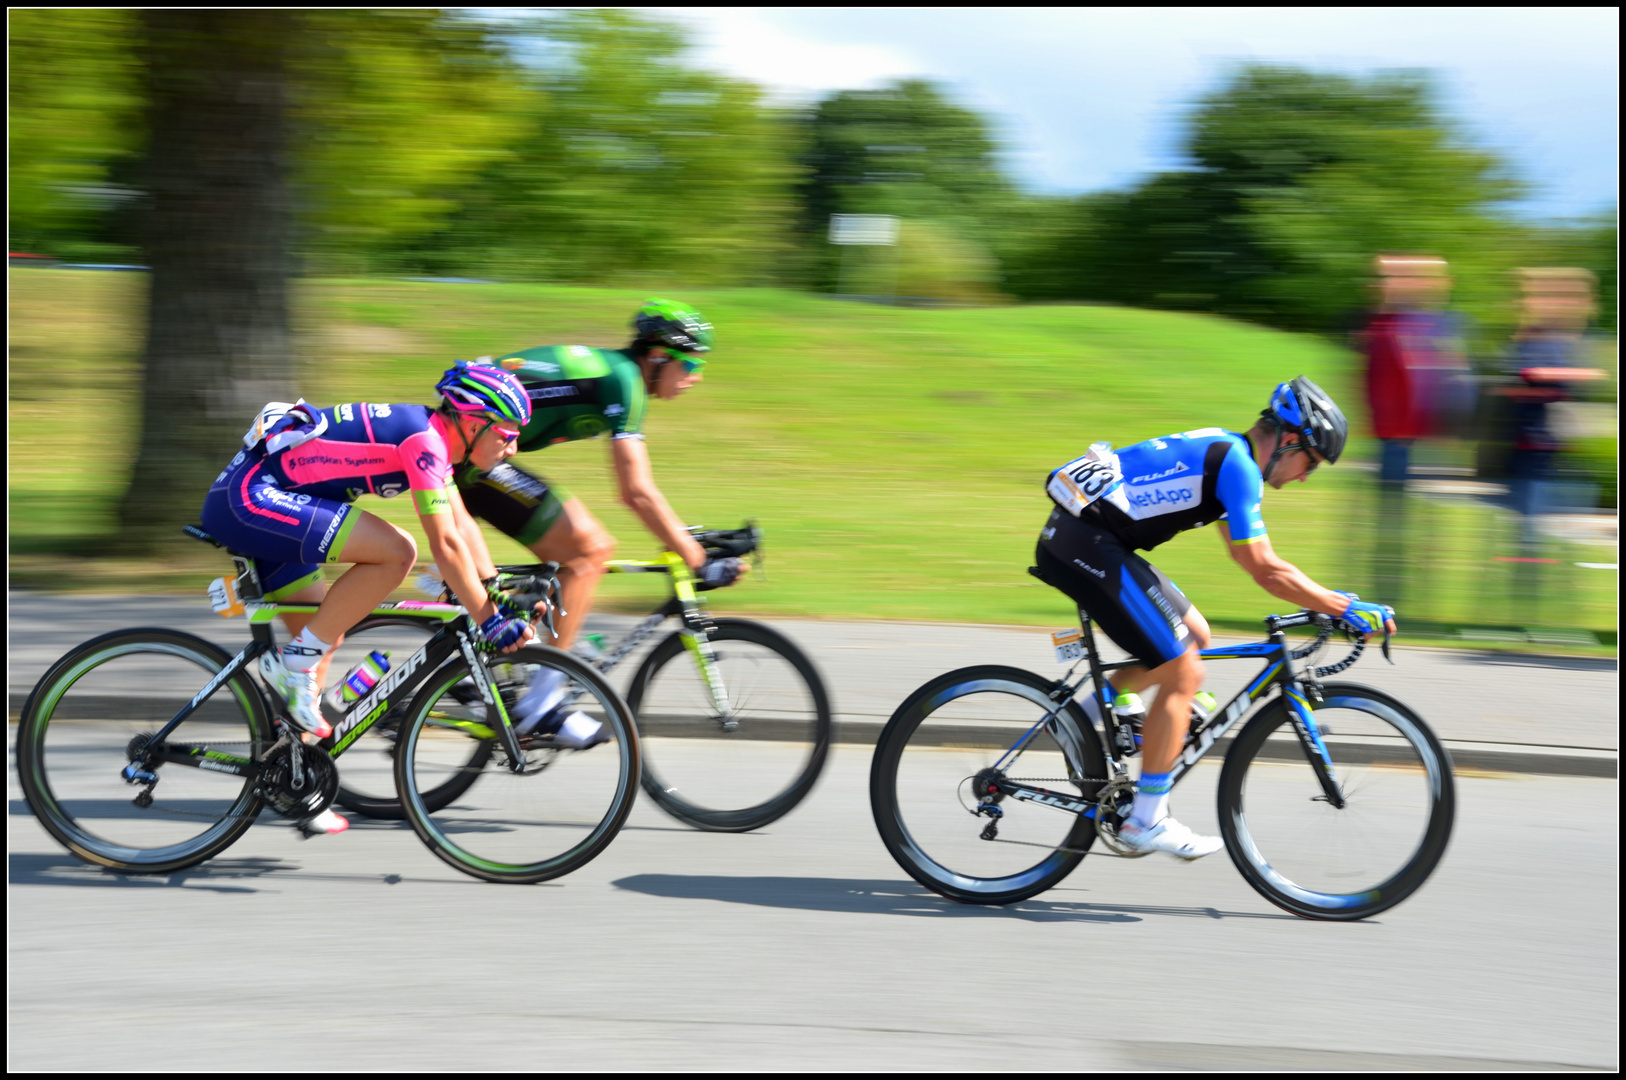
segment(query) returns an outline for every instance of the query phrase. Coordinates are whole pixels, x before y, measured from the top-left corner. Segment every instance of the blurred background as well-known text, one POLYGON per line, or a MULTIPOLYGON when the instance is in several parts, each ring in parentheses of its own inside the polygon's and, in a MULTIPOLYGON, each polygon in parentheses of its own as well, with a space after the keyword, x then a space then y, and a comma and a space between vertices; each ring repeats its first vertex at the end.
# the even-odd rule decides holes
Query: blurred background
MULTIPOLYGON (((1617 585, 1616 13, 1493 15, 1470 36, 1461 16, 1387 12, 1238 16, 1205 39, 1107 14, 1014 12, 998 27, 887 12, 10 10, 9 14, 9 494, 12 587, 129 592, 200 588, 224 562, 178 533, 267 399, 423 401, 449 362, 556 342, 621 346, 636 302, 667 294, 698 305, 718 328, 719 348, 701 389, 652 409, 648 429, 660 484, 688 521, 716 527, 757 516, 768 532, 768 578, 716 596, 721 607, 770 613, 1066 624, 1067 601, 1024 575, 1047 504, 1043 477, 1086 445, 1214 425, 1245 430, 1277 382, 1305 373, 1335 394, 1354 426, 1346 461, 1266 500, 1275 546, 1319 579, 1398 606, 1403 631, 1436 641, 1613 652, 1617 585), (889 220, 867 243, 831 243, 837 214, 889 220), (1354 60, 1301 42, 1348 41, 1354 60)), ((1155 555, 1219 628, 1251 631, 1277 605, 1231 567, 1214 539, 1188 534, 1155 555)), ((602 445, 578 442, 534 455, 528 466, 581 494, 633 555, 655 543, 617 504, 602 445)), ((633 577, 606 579, 607 606, 648 600, 633 577)), ((415 528, 410 505, 368 507, 415 528)))

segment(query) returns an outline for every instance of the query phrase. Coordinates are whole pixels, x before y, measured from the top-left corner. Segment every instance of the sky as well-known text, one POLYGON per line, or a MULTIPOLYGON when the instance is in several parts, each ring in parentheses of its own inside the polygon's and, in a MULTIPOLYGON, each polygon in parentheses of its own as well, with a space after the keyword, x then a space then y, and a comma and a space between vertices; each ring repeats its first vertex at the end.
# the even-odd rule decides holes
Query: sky
POLYGON ((1036 193, 1074 193, 1126 186, 1151 172, 1177 165, 1181 120, 1193 99, 1218 85, 1238 61, 1275 61, 1355 75, 1395 68, 1426 68, 1437 74, 1447 108, 1479 143, 1503 153, 1534 191, 1515 208, 1530 217, 1579 216, 1616 206, 1619 9, 1415 9, 645 8, 692 29, 697 59, 706 67, 761 84, 780 101, 812 101, 833 90, 877 86, 897 77, 922 76, 942 82, 962 102, 995 120, 1013 176, 1036 193))

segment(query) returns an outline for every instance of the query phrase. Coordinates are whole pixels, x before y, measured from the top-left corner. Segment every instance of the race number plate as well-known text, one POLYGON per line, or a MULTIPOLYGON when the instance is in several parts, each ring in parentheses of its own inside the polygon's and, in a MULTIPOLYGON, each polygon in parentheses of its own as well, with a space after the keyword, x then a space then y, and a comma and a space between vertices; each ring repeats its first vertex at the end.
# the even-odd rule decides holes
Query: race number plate
POLYGON ((1083 659, 1082 630, 1076 629, 1057 631, 1051 634, 1058 663, 1067 663, 1083 659))
POLYGON ((1056 504, 1074 516, 1079 516, 1088 505, 1120 483, 1122 479, 1117 456, 1107 444, 1098 443, 1092 445, 1086 454, 1067 463, 1051 474, 1046 486, 1047 492, 1056 504))

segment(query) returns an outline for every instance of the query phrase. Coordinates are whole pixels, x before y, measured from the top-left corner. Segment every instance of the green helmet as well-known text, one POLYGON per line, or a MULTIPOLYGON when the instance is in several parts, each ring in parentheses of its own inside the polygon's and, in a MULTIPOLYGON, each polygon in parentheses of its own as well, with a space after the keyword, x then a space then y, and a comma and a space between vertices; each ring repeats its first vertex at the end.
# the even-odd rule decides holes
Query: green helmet
POLYGON ((697 310, 685 304, 663 299, 652 299, 645 302, 636 312, 632 321, 634 332, 633 346, 649 347, 661 345, 686 354, 698 354, 710 351, 714 343, 713 328, 697 310))

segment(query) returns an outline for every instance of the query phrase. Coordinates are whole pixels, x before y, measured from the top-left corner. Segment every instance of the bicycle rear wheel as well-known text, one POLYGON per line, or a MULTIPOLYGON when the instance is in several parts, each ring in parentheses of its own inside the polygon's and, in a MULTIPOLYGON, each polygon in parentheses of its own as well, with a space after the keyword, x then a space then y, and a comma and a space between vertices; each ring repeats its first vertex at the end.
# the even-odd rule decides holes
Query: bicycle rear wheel
POLYGON ((547 667, 563 672, 577 700, 571 708, 602 724, 610 741, 581 751, 560 748, 550 736, 527 737, 522 743, 525 758, 516 772, 493 726, 500 722, 488 706, 460 703, 451 692, 470 675, 466 660, 457 655, 425 679, 402 726, 395 764, 397 791, 413 829, 437 857, 465 873, 495 882, 534 883, 565 875, 590 861, 610 843, 627 817, 636 794, 639 775, 638 737, 630 708, 595 670, 561 650, 533 645, 510 654, 487 658, 488 667, 506 667, 514 676, 547 667), (492 740, 493 756, 476 786, 455 805, 431 807, 422 792, 435 790, 448 774, 465 767, 472 714, 486 729, 471 734, 492 740))
MULTIPOLYGON (((102 635, 67 653, 46 672, 25 703, 17 734, 17 769, 26 800, 43 827, 72 853, 90 862, 128 873, 167 873, 204 861, 231 845, 254 823, 262 805, 254 777, 169 763, 152 769, 159 778, 145 806, 136 801, 144 786, 127 783, 121 775, 139 738, 153 735, 232 659, 228 653, 194 635, 159 629, 134 629, 102 635)), ((258 759, 275 738, 259 692, 242 670, 219 686, 166 740, 167 746, 194 746, 239 759, 258 759)))
MULTIPOLYGON (((899 706, 882 732, 873 758, 870 786, 872 809, 881 838, 899 865, 924 886, 959 902, 1003 905, 1028 898, 1056 885, 1078 866, 1096 837, 1093 820, 1032 802, 1003 799, 996 838, 984 839, 990 818, 975 815, 976 798, 971 791, 976 776, 994 768, 1014 744, 1056 705, 1048 696, 1054 683, 1026 671, 1002 666, 977 666, 946 673, 924 684, 899 706)), ((1017 754, 998 769, 1004 775, 1071 796, 1094 797, 1106 777, 1105 760, 1094 729, 1079 704, 1071 702, 1017 754)))
POLYGON ((703 830, 741 832, 759 828, 787 814, 811 792, 828 756, 833 726, 831 707, 822 680, 809 658, 788 638, 764 625, 740 619, 718 619, 708 636, 729 704, 726 715, 720 714, 680 630, 655 646, 633 677, 626 700, 637 717, 644 750, 643 787, 652 799, 674 818, 703 830))
POLYGON ((1221 830, 1232 861, 1251 886, 1276 905, 1308 919, 1353 920, 1369 917, 1399 904, 1422 886, 1444 855, 1454 820, 1454 785, 1449 755, 1430 728, 1408 707, 1388 694, 1356 684, 1330 683, 1322 687, 1324 701, 1315 706, 1315 717, 1332 759, 1346 805, 1337 809, 1327 801, 1281 698, 1274 700, 1245 726, 1226 756, 1217 793, 1221 830))
MULTIPOLYGON (((395 789, 394 766, 400 727, 410 708, 405 701, 395 706, 345 749, 340 758, 340 787, 335 802, 355 812, 375 819, 400 820, 405 815, 395 789)), ((393 665, 399 665, 426 643, 442 624, 437 620, 400 616, 369 616, 349 631, 335 651, 328 675, 329 690, 372 651, 388 652, 393 665)), ((463 747, 464 759, 460 767, 440 773, 434 787, 421 793, 426 806, 437 811, 461 796, 478 778, 492 755, 492 741, 468 736, 463 747)), ((484 712, 472 683, 466 683, 453 690, 452 699, 476 705, 481 716, 484 712)), ((336 730, 341 730, 342 715, 327 701, 324 692, 323 711, 336 730)))

